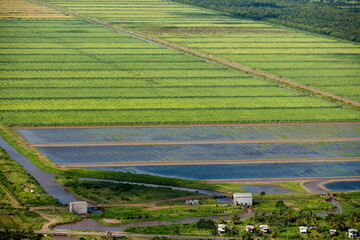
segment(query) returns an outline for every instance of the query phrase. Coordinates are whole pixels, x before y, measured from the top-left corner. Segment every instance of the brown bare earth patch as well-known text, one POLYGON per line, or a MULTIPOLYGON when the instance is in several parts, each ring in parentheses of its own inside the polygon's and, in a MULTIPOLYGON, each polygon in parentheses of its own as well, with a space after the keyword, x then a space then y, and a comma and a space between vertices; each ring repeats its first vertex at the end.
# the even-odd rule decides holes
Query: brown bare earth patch
POLYGON ((44 19, 53 18, 72 18, 53 9, 36 4, 23 0, 0 0, 0 18, 25 19, 36 19, 40 18, 44 19))
POLYGON ((107 223, 115 224, 119 224, 123 222, 122 221, 117 219, 113 219, 103 218, 102 220, 107 223))
POLYGON ((285 34, 289 33, 289 31, 281 30, 274 30, 254 29, 249 29, 229 28, 161 28, 157 29, 138 29, 136 30, 140 32, 157 33, 274 33, 285 34))

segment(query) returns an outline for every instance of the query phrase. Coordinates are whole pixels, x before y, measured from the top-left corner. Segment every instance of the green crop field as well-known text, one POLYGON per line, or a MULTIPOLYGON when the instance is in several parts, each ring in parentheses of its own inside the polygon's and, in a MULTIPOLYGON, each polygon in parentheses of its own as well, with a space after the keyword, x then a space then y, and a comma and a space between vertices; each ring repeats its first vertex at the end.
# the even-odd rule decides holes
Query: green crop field
POLYGON ((152 0, 132 1, 117 0, 88 2, 83 0, 78 1, 70 0, 47 0, 47 2, 133 30, 171 42, 233 62, 251 68, 255 68, 264 72, 285 78, 289 80, 356 101, 360 100, 359 88, 360 70, 360 51, 359 44, 322 36, 279 26, 263 22, 237 18, 210 10, 169 1, 152 0))
MULTIPOLYGON (((0 64, 0 122, 10 126, 133 124, 167 124, 216 123, 341 121, 359 121, 359 112, 285 88, 215 64, 95 24, 56 13, 41 15, 42 9, 33 18, 34 11, 20 14, 19 19, 4 17, 0 20, 0 64)), ((359 73, 354 55, 359 48, 350 46, 348 42, 338 42, 332 39, 327 40, 302 33, 282 33, 284 45, 279 49, 272 39, 265 44, 258 39, 253 42, 244 36, 257 35, 265 39, 275 35, 271 29, 282 32, 287 30, 276 28, 266 23, 235 19, 213 12, 166 1, 156 1, 135 2, 115 1, 100 2, 74 1, 48 1, 57 5, 138 31, 160 36, 183 45, 220 55, 225 59, 248 56, 247 63, 259 61, 263 69, 269 72, 292 76, 301 81, 297 72, 308 79, 315 76, 325 83, 330 78, 337 82, 326 85, 330 93, 336 91, 354 96, 354 83, 359 73), (353 56, 353 60, 342 62, 337 66, 335 62, 328 63, 319 58, 321 52, 340 51, 339 58, 353 56), (293 66, 287 65, 298 61, 295 55, 300 54, 307 43, 307 52, 316 50, 318 54, 307 54, 306 58, 327 65, 324 69, 305 61, 293 66), (293 42, 294 35, 301 36, 298 43, 293 42), (282 59, 277 53, 297 53, 284 55, 282 59), (352 87, 339 89, 342 83, 352 87), (333 69, 342 81, 332 74, 333 69), (275 58, 283 62, 277 65, 275 58), (266 51, 266 57, 259 56, 266 51)))

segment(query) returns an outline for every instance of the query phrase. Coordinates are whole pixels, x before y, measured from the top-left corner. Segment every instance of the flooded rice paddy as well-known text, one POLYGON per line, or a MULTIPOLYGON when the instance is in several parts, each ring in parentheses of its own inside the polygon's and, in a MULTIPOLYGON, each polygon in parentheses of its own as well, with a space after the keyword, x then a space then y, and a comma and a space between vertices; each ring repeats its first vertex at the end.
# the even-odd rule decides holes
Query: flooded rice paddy
POLYGON ((360 190, 360 181, 341 181, 337 182, 333 182, 326 184, 325 183, 325 187, 334 192, 347 191, 356 191, 360 190))
POLYGON ((304 138, 308 139, 315 138, 352 138, 360 136, 360 124, 332 124, 282 125, 259 125, 225 126, 190 126, 168 127, 129 127, 89 128, 42 128, 16 129, 21 135, 31 143, 47 143, 92 142, 141 142, 164 141, 192 141, 215 140, 239 140, 262 139, 287 139, 292 138, 297 139, 304 138))
POLYGON ((231 160, 287 159, 303 159, 318 158, 322 159, 356 157, 360 157, 360 142, 321 142, 319 143, 256 143, 238 144, 200 144, 178 145, 158 145, 116 146, 66 147, 39 147, 39 150, 46 155, 56 163, 67 165, 63 163, 83 163, 106 162, 123 162, 168 161, 231 160))
POLYGON ((131 172, 171 177, 200 180, 223 179, 255 179, 278 178, 302 178, 325 177, 333 177, 356 176, 360 176, 360 162, 314 162, 312 163, 273 163, 251 164, 234 164, 212 165, 186 165, 164 166, 148 166, 126 167, 109 167, 93 168, 102 170, 113 171, 131 172))
POLYGON ((241 185, 240 187, 246 191, 246 192, 250 192, 256 194, 260 194, 261 192, 270 193, 298 193, 288 188, 280 187, 281 186, 267 185, 241 185))
POLYGON ((170 177, 201 180, 232 179, 300 178, 327 177, 343 177, 360 176, 360 161, 353 161, 360 158, 360 123, 340 124, 303 124, 261 125, 195 126, 126 127, 92 128, 43 128, 15 129, 30 142, 36 144, 45 144, 37 148, 56 163, 64 167, 77 166, 93 168, 94 164, 98 164, 96 169, 140 173, 170 177), (222 142, 199 142, 204 141, 218 141, 222 140, 257 140, 256 143, 222 142), (101 163, 121 163, 123 167, 102 167, 101 163), (137 143, 130 146, 113 146, 112 142, 129 143, 137 143), (218 164, 218 160, 237 161, 232 164, 218 164), (94 143, 94 146, 79 146, 74 143, 94 143), (146 165, 148 161, 152 166, 138 166, 141 161, 146 165), (332 160, 328 162, 317 162, 313 159, 332 160), (275 142, 280 139, 291 140, 288 142, 275 142), (251 163, 252 160, 260 160, 264 163, 251 163), (312 139, 321 139, 321 142, 309 141, 312 139), (303 158, 313 162, 301 162, 303 158), (166 166, 166 162, 170 162, 174 165, 166 166), (195 165, 200 162, 209 165, 195 165), (265 163, 269 159, 273 163, 265 163), (238 161, 245 161, 241 165, 238 161), (266 142, 264 140, 276 140, 266 142), (177 145, 175 141, 182 144, 177 145))

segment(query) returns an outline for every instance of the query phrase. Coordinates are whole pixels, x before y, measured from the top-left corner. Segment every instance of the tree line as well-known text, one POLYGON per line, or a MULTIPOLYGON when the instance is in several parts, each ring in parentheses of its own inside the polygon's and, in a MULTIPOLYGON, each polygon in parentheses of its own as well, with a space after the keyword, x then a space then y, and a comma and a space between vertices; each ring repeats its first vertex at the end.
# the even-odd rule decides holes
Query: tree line
POLYGON ((314 2, 307 0, 174 0, 174 1, 211 9, 219 11, 236 16, 266 21, 316 33, 322 34, 357 42, 360 42, 360 14, 359 1, 355 2, 350 2, 343 0, 336 1, 334 0, 321 0, 318 2, 314 2))

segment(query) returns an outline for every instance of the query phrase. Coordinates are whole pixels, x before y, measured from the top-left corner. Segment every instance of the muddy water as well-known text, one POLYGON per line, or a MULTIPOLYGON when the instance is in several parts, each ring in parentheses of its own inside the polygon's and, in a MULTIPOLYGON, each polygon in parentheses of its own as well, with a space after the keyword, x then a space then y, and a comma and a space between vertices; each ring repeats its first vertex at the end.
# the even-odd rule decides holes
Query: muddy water
POLYGON ((328 179, 318 179, 315 181, 309 182, 304 184, 304 186, 311 190, 314 193, 327 193, 326 191, 318 186, 320 183, 328 181, 328 179))
POLYGON ((50 173, 39 170, 37 167, 24 156, 18 152, 8 143, 0 136, 0 145, 10 156, 12 158, 22 165, 24 169, 26 169, 40 184, 43 189, 50 195, 57 199, 62 203, 68 203, 72 201, 80 201, 75 196, 65 189, 54 180, 55 174, 50 173))
MULTIPOLYGON (((87 218, 75 223, 60 225, 53 229, 60 230, 88 230, 111 231, 122 231, 128 227, 140 227, 160 225, 165 225, 185 223, 194 223, 202 219, 208 219, 217 220, 222 217, 225 220, 229 220, 233 215, 228 216, 218 216, 200 217, 188 218, 181 220, 169 222, 167 221, 151 221, 131 223, 117 226, 107 226, 100 223, 95 220, 87 218)), ((253 216, 254 212, 250 210, 250 211, 238 215, 242 218, 247 218, 253 216)))
POLYGON ((330 210, 325 212, 319 213, 314 213, 317 214, 319 216, 326 216, 331 213, 341 213, 343 212, 343 208, 342 207, 339 203, 339 202, 333 199, 331 199, 331 201, 329 203, 336 206, 337 208, 337 210, 330 210))

